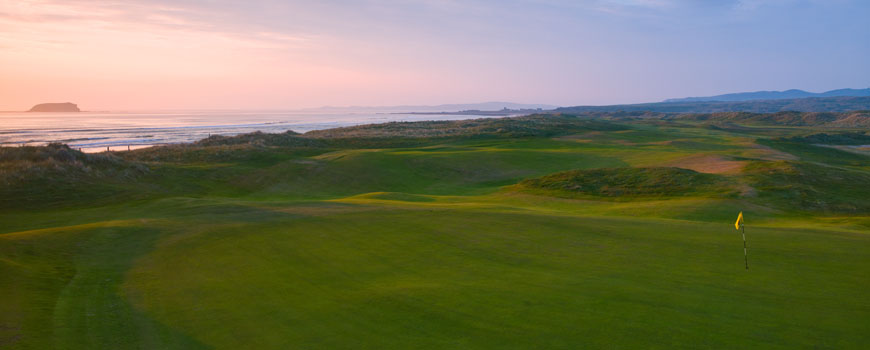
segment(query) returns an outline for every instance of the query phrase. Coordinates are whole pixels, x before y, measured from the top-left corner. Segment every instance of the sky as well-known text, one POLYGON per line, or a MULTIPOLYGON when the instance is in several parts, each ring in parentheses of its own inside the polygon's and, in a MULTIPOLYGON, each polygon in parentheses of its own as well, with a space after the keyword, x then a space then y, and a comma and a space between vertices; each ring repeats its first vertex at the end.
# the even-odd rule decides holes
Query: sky
POLYGON ((0 0, 0 110, 23 110, 42 102, 73 102, 88 110, 196 109, 289 109, 325 106, 425 105, 503 101, 567 106, 651 102, 676 97, 703 96, 742 91, 800 89, 817 92, 836 88, 870 88, 870 32, 865 21, 870 17, 870 0, 539 0, 325 0, 309 1, 275 0, 0 0))

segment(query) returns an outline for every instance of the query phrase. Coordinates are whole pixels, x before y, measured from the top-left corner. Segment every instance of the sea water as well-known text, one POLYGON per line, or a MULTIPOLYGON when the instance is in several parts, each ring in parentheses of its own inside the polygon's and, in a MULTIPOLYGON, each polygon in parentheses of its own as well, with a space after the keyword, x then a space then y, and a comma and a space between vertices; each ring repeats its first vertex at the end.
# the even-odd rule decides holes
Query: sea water
POLYGON ((90 112, 68 113, 34 113, 0 112, 0 146, 11 147, 26 145, 42 145, 52 142, 60 142, 87 152, 105 151, 107 147, 112 150, 126 150, 168 144, 192 142, 213 135, 224 135, 228 136, 259 131, 270 133, 280 133, 290 130, 301 133, 314 130, 356 125, 397 121, 450 120, 481 118, 480 116, 462 115, 434 115, 382 113, 368 111, 356 112, 259 111, 154 111, 150 112, 90 112))

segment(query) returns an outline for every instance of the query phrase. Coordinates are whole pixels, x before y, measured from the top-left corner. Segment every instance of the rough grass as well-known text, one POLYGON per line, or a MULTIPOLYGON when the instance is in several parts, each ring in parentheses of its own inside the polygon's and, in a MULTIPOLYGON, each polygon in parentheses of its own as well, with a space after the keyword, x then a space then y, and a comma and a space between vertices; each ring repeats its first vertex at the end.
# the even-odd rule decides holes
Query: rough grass
POLYGON ((778 140, 761 139, 757 143, 797 156, 799 160, 836 166, 865 167, 870 163, 870 156, 853 153, 829 147, 818 146, 801 142, 782 141, 778 140))
POLYGON ((851 115, 850 113, 812 112, 803 112, 783 111, 785 112, 769 113, 729 112, 721 113, 680 115, 673 118, 680 120, 695 120, 755 124, 785 126, 822 126, 846 118, 851 115))
POLYGON ((0 185, 5 187, 18 186, 26 186, 29 181, 50 181, 56 179, 62 179, 72 181, 78 181, 87 178, 121 177, 128 180, 136 177, 148 171, 147 167, 141 164, 130 163, 110 154, 87 154, 70 148, 63 144, 53 143, 46 146, 8 147, 0 147, 0 185))
POLYGON ((390 137, 483 137, 492 136, 514 138, 512 137, 549 136, 564 135, 583 131, 602 130, 612 131, 627 129, 622 125, 570 115, 537 114, 528 116, 505 118, 489 118, 453 121, 395 122, 311 131, 305 134, 306 137, 325 138, 368 138, 375 137, 379 138, 390 137))
POLYGON ((535 192, 541 191, 552 195, 568 197, 587 196, 597 196, 615 198, 622 200, 629 200, 641 197, 653 197, 651 198, 711 194, 722 194, 730 191, 727 181, 723 178, 715 175, 700 173, 692 170, 672 167, 656 167, 652 168, 605 168, 585 170, 573 170, 522 181, 518 184, 520 190, 535 192))
POLYGON ((106 199, 123 195, 129 187, 150 172, 150 168, 144 164, 126 161, 111 154, 87 154, 71 149, 63 144, 51 144, 43 147, 0 147, 0 208, 31 208, 48 205, 71 204, 92 201, 105 203, 106 199))
POLYGON ((774 203, 781 207, 805 211, 839 212, 850 213, 865 213, 870 211, 870 188, 865 184, 870 184, 870 173, 861 171, 814 164, 784 161, 777 162, 756 162, 749 165, 745 168, 745 172, 752 186, 756 189, 761 200, 774 203))
POLYGON ((826 133, 818 133, 805 136, 797 136, 783 139, 783 141, 814 144, 837 145, 870 145, 870 134, 866 132, 851 132, 830 134, 826 133))
POLYGON ((746 161, 740 161, 712 154, 699 154, 682 158, 663 164, 667 166, 688 169, 703 173, 720 174, 734 174, 739 173, 746 164, 746 161))

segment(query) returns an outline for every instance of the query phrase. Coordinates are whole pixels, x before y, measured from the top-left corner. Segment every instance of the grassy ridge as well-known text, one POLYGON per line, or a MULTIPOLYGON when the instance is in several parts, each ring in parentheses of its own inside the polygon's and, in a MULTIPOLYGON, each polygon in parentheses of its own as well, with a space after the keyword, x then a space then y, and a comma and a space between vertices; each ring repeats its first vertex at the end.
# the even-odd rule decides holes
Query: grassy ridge
POLYGON ((859 184, 870 184, 870 173, 809 163, 783 162, 756 162, 747 167, 746 172, 762 200, 778 203, 779 207, 789 207, 812 211, 844 212, 863 213, 870 211, 870 188, 859 184))
POLYGON ((808 112, 845 112, 870 109, 870 97, 819 97, 811 98, 741 101, 702 101, 647 103, 639 104, 604 106, 579 106, 558 108, 554 111, 565 113, 581 113, 596 112, 600 113, 619 112, 647 112, 651 111, 662 113, 720 113, 739 111, 761 113, 771 113, 795 111, 808 112))
POLYGON ((870 111, 857 111, 836 113, 832 112, 805 112, 783 111, 775 113, 725 112, 721 113, 699 114, 681 114, 669 117, 678 120, 711 121, 764 125, 829 127, 840 128, 865 128, 870 126, 870 111))
POLYGON ((126 161, 111 154, 87 154, 71 149, 63 144, 52 144, 42 147, 33 146, 14 148, 4 147, 0 148, 0 208, 8 208, 19 207, 30 208, 50 203, 59 203, 74 204, 91 201, 97 201, 122 195, 130 185, 150 172, 149 166, 139 163, 126 161))
POLYGON ((870 269, 870 195, 862 184, 870 182, 869 157, 797 140, 819 130, 735 124, 728 128, 710 128, 696 121, 654 120, 636 115, 605 121, 572 116, 513 118, 481 121, 364 126, 310 134, 258 134, 210 138, 194 144, 86 156, 60 147, 0 149, 6 174, 44 174, 0 184, 0 347, 17 349, 72 348, 641 348, 718 347, 859 349, 868 341, 870 318, 866 276, 870 269), (742 243, 732 224, 738 210, 747 216, 751 271, 743 270, 742 243))
POLYGON ((798 136, 785 139, 787 141, 814 144, 839 145, 865 145, 870 144, 870 135, 866 132, 847 132, 845 133, 833 134, 821 133, 804 136, 798 136))
POLYGON ((548 175, 540 178, 524 180, 519 184, 520 188, 532 191, 541 190, 545 193, 568 197, 587 196, 617 197, 623 200, 634 200, 645 197, 655 198, 673 196, 689 196, 710 193, 719 193, 728 192, 727 181, 715 175, 699 173, 693 170, 670 167, 658 167, 656 168, 604 168, 589 170, 575 170, 548 175))

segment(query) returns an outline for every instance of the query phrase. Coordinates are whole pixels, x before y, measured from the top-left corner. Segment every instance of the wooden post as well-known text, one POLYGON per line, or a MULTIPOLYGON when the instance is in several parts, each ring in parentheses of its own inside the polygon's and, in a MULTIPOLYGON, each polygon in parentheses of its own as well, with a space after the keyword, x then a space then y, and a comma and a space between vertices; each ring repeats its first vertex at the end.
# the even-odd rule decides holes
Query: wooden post
POLYGON ((108 145, 107 148, 107 152, 110 152, 110 149, 108 145))
POLYGON ((130 151, 130 145, 128 145, 128 151, 130 151))
POLYGON ((746 270, 748 270, 748 260, 747 247, 745 235, 745 225, 741 225, 743 240, 744 246, 745 266, 746 270))

